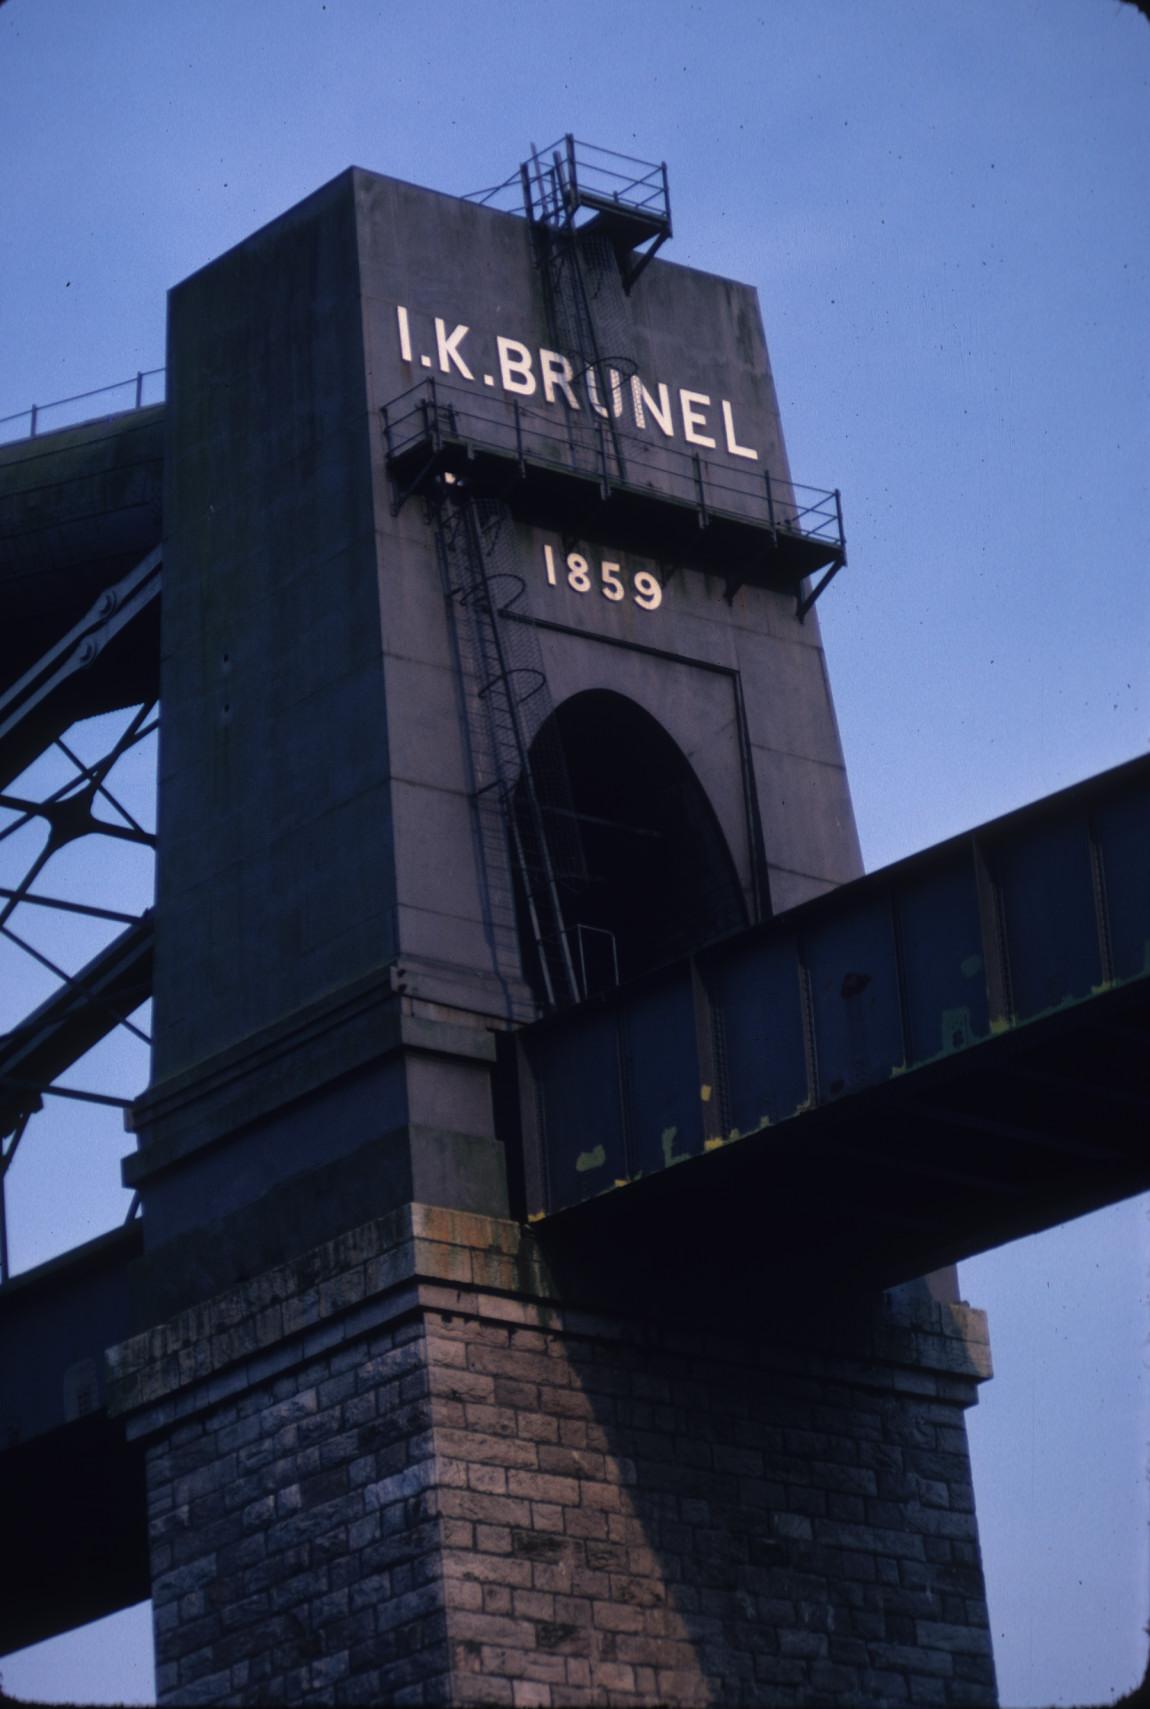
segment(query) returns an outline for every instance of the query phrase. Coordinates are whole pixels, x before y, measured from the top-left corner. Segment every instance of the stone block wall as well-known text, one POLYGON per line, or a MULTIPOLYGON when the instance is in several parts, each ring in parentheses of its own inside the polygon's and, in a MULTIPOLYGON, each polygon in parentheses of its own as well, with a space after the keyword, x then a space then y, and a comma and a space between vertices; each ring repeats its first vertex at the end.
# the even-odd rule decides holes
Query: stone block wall
POLYGON ((305 1360, 280 1375, 256 1367, 244 1392, 181 1424, 147 1452, 158 1699, 162 1703, 418 1702, 447 1700, 449 1682, 427 1374, 418 1323, 410 1320, 395 1329, 305 1360))
POLYGON ((988 1370, 982 1314, 932 1301, 853 1313, 814 1342, 778 1335, 732 1333, 729 1324, 565 1306, 535 1242, 515 1224, 415 1207, 372 1223, 123 1345, 112 1354, 113 1401, 148 1447, 159 1702, 622 1704, 985 1704, 994 1700, 994 1678, 962 1412, 988 1370))
POLYGON ((437 1433, 444 1562, 458 1696, 489 1700, 493 1677, 536 1682, 541 1690, 517 1702, 774 1703, 987 1703, 995 1688, 965 1437, 953 1400, 914 1398, 850 1376, 809 1375, 759 1348, 674 1333, 638 1336, 605 1321, 551 1328, 530 1313, 522 1327, 440 1313, 426 1340, 433 1395, 449 1404, 437 1433))

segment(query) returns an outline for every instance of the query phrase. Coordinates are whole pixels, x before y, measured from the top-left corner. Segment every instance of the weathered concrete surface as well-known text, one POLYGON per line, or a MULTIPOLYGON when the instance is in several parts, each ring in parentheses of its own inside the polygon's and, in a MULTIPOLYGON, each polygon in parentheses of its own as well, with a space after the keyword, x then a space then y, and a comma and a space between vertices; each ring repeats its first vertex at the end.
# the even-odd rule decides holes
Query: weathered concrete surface
POLYGON ((379 629, 353 205, 342 180, 174 290, 170 301, 163 702, 159 812, 155 1079, 159 1083, 280 1020, 324 994, 387 964, 394 952, 390 896, 386 705, 379 669, 379 629))
MULTIPOLYGON (((161 935, 156 1080, 161 1083, 334 989, 401 959, 407 992, 469 1008, 497 1001, 481 984, 489 960, 477 887, 455 667, 431 529, 416 502, 394 519, 376 410, 424 374, 423 351, 404 361, 397 338, 396 306, 411 302, 411 337, 434 350, 430 311, 467 325, 481 352, 502 326, 538 346, 547 336, 528 230, 520 220, 360 172, 348 174, 172 293, 165 716, 160 893, 161 935), (207 985, 219 1000, 194 1006, 183 994, 207 985), (205 902, 220 926, 203 931, 205 902), (283 759, 268 766, 269 741, 283 759)), ((798 624, 790 599, 748 587, 727 603, 721 584, 684 572, 655 617, 560 590, 549 608, 533 590, 555 702, 606 682, 653 713, 698 763, 748 890, 748 803, 740 797, 731 681, 741 682, 770 868, 784 900, 857 875, 858 853, 814 621, 798 624)), ((785 458, 753 291, 658 263, 635 295, 633 339, 647 371, 730 393, 747 435, 785 476, 785 458)), ((542 565, 540 531, 523 530, 518 544, 525 569, 542 565)))
MULTIPOLYGON (((129 1172, 144 1193, 151 1250, 214 1221, 206 1250, 218 1283, 241 1268, 246 1243, 271 1261, 274 1228, 335 1233, 362 1191, 392 1205, 430 1169, 440 1201, 499 1215, 507 1206, 482 1042, 530 999, 512 995, 495 961, 479 865, 460 682, 432 527, 419 500, 393 515, 379 408, 436 367, 483 399, 495 394, 496 340, 506 335, 538 355, 548 336, 530 235, 522 220, 353 170, 175 289, 171 299, 165 490, 164 650, 153 1085, 136 1110, 141 1149, 129 1172), (401 1013, 424 1028, 417 1048, 406 1039, 401 1013), (448 352, 458 326, 466 373, 448 352)), ((788 904, 856 875, 860 859, 815 621, 797 622, 793 600, 760 586, 731 590, 688 566, 660 568, 667 589, 658 612, 544 582, 546 531, 516 524, 513 541, 537 619, 554 702, 608 688, 656 718, 692 764, 728 845, 747 911, 788 904)), ((656 262, 627 304, 628 337, 647 376, 680 396, 728 400, 743 441, 783 479, 787 463, 754 292, 712 276, 656 262)), ((609 538, 580 543, 597 561, 613 550, 609 538)), ((619 553, 623 575, 633 579, 642 561, 619 553)))

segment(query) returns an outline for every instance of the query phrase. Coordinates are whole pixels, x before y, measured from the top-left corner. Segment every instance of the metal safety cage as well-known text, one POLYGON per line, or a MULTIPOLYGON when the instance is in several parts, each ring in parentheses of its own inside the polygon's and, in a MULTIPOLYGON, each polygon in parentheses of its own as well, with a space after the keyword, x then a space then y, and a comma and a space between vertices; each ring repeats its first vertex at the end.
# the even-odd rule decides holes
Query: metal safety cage
POLYGON ((525 214, 530 223, 554 232, 579 233, 599 230, 609 237, 619 255, 625 288, 629 290, 672 232, 667 164, 650 162, 579 140, 569 132, 545 149, 534 148, 515 173, 499 184, 464 198, 505 211, 525 214))
POLYGON ((525 210, 531 221, 579 223, 598 214, 633 216, 670 235, 671 223, 666 163, 653 163, 581 141, 569 133, 543 150, 533 149, 529 160, 519 167, 525 210))

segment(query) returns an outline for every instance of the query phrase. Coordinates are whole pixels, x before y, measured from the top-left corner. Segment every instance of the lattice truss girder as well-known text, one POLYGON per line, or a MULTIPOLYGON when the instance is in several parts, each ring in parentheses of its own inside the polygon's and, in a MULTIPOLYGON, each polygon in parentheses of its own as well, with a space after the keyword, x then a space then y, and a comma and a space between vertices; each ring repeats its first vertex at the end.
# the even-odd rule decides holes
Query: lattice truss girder
MULTIPOLYGON (((156 703, 114 709, 119 669, 131 649, 154 648, 160 557, 158 548, 111 588, 19 680, 0 691, 0 1029, 0 1113, 0 1279, 108 1226, 120 1201, 118 1146, 108 1158, 104 1144, 122 1132, 122 1112, 147 1076, 147 1005, 151 992, 151 896, 153 891, 156 703), (20 1201, 19 1239, 9 1239, 13 1197, 20 1201)), ((134 660, 123 682, 158 676, 158 661, 134 660)))

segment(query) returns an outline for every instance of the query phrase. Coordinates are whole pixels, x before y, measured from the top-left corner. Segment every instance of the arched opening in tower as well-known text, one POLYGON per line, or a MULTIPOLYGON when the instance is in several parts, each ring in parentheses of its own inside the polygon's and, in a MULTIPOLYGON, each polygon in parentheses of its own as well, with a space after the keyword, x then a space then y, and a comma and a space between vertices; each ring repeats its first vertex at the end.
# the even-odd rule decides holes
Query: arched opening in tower
MULTIPOLYGON (((543 784, 539 794, 542 818, 556 856, 557 889, 567 940, 582 991, 587 995, 632 977, 748 923, 737 872, 715 812, 687 757, 656 719, 630 699, 606 690, 578 693, 555 710, 532 744, 532 769, 543 784), (558 789, 546 784, 555 774, 557 748, 567 777, 558 789), (570 858, 578 846, 582 859, 570 858)), ((525 976, 542 1001, 540 956, 520 883, 519 921, 525 976)), ((517 815, 526 811, 523 782, 517 795, 517 815)))

